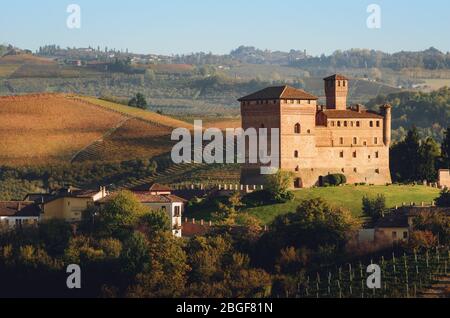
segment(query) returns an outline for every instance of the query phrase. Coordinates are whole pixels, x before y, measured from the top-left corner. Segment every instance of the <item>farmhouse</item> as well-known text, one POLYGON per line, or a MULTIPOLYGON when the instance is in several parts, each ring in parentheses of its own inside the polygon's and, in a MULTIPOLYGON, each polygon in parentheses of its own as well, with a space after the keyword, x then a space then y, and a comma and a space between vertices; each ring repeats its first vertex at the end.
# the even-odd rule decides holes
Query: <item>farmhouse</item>
MULTIPOLYGON (((175 237, 182 237, 182 215, 184 211, 186 200, 172 194, 172 191, 169 187, 158 184, 154 184, 150 186, 146 185, 131 189, 130 190, 136 197, 140 203, 147 207, 149 210, 156 211, 164 211, 169 217, 171 224, 172 232, 175 237)), ((100 204, 104 204, 113 198, 114 194, 100 200, 100 204)))
POLYGON ((41 210, 34 202, 25 201, 21 201, 11 202, 0 202, 0 232, 7 231, 11 229, 24 227, 29 226, 37 226, 38 222, 39 222, 41 210))
POLYGON ((42 207, 42 221, 45 221, 53 219, 60 219, 69 222, 78 222, 82 220, 82 212, 86 210, 89 206, 102 199, 108 196, 108 193, 105 187, 102 187, 98 190, 82 190, 69 187, 58 191, 46 200, 43 200, 42 207))
POLYGON ((450 170, 439 170, 439 177, 438 186, 441 188, 449 188, 450 190, 450 170))
MULTIPOLYGON (((302 90, 287 86, 270 87, 239 99, 241 106, 242 126, 244 130, 255 128, 280 129, 280 169, 294 173, 295 179, 293 186, 297 188, 305 188, 320 185, 322 177, 331 174, 345 174, 349 183, 363 183, 380 185, 391 183, 389 164, 389 148, 391 141, 391 105, 383 105, 378 112, 366 110, 362 105, 348 107, 347 98, 349 87, 349 80, 341 75, 334 75, 324 79, 326 100, 326 105, 318 105, 318 98, 302 90)), ((260 174, 261 164, 247 164, 242 167, 241 178, 242 184, 262 184, 264 176, 260 174)))

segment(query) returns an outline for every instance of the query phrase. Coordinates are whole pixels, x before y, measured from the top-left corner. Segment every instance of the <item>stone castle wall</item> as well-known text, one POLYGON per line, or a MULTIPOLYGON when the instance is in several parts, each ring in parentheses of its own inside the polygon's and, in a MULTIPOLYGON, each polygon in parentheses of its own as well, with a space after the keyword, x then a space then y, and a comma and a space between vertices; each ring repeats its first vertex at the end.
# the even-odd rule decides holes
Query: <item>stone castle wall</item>
MULTIPOLYGON (((250 104, 241 106, 243 128, 280 128, 280 166, 282 170, 294 172, 296 180, 296 186, 303 187, 310 187, 318 185, 319 178, 329 174, 340 173, 346 175, 349 183, 363 183, 381 185, 391 183, 389 164, 389 143, 385 144, 386 140, 385 121, 381 118, 346 118, 325 120, 318 115, 316 101, 302 101, 298 103, 294 101, 280 101, 267 105, 250 104), (296 124, 300 124, 300 132, 295 130, 296 124), (341 127, 337 127, 337 121, 341 121, 341 127), (335 121, 333 127, 331 121, 335 121)), ((264 180, 264 176, 261 176, 258 165, 245 165, 242 170, 242 184, 261 184, 264 180)))

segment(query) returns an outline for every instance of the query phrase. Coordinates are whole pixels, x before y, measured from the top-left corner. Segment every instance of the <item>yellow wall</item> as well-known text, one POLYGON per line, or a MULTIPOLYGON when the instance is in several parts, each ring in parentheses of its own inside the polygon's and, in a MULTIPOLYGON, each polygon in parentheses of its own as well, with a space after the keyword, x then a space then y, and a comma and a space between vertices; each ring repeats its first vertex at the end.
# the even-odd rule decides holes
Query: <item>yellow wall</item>
POLYGON ((44 204, 44 212, 42 216, 43 221, 54 219, 62 219, 66 221, 73 222, 81 221, 83 211, 85 211, 92 202, 92 199, 86 198, 60 198, 44 204))

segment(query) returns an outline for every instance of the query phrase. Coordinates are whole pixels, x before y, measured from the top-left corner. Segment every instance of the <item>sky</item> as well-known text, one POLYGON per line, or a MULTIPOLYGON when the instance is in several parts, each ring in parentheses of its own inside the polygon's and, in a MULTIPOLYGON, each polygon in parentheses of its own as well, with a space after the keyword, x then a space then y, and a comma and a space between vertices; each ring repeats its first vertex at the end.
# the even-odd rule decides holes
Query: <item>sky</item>
POLYGON ((432 46, 445 52, 450 51, 449 33, 450 29, 450 1, 445 0, 286 0, 93 0, 15 0, 2 3, 0 7, 0 43, 35 50, 46 44, 55 44, 65 47, 106 47, 141 53, 168 54, 183 54, 200 51, 225 54, 241 45, 252 46, 262 49, 287 51, 291 49, 306 50, 311 55, 329 54, 339 49, 368 48, 388 52, 424 50, 432 46), (80 6, 80 28, 67 28, 69 14, 66 9, 72 3, 80 6), (380 28, 368 28, 367 20, 371 14, 366 11, 370 4, 378 4, 380 9, 380 28))

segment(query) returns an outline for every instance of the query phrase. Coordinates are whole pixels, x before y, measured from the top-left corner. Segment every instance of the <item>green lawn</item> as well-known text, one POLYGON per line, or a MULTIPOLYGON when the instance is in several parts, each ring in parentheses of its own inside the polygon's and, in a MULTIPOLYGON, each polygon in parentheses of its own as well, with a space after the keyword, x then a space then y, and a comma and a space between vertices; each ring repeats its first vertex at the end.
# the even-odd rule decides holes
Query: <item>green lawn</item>
POLYGON ((257 217, 266 224, 270 223, 276 216, 294 211, 301 201, 307 199, 320 197, 324 199, 334 206, 341 206, 350 210, 354 216, 361 216, 362 204, 362 199, 365 195, 372 196, 379 194, 383 194, 386 198, 388 207, 401 206, 403 202, 409 204, 413 202, 420 205, 422 201, 429 204, 438 197, 439 193, 438 189, 422 186, 399 186, 393 185, 391 186, 350 186, 307 189, 299 190, 295 192, 296 199, 289 203, 246 209, 245 211, 257 217))

